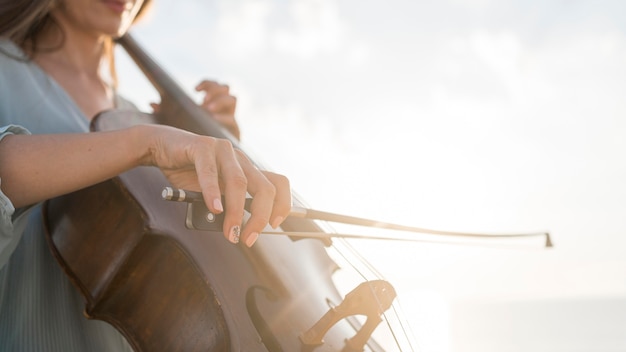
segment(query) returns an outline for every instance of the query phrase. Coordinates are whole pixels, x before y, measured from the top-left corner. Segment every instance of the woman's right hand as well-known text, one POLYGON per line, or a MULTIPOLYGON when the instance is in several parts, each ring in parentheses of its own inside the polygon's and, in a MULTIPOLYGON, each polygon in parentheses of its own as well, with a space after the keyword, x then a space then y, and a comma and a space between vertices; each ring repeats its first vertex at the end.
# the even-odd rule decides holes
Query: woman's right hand
POLYGON ((174 187, 202 192, 206 204, 210 211, 217 213, 225 211, 224 232, 227 239, 234 243, 239 242, 239 235, 246 245, 251 246, 268 223, 275 228, 287 217, 291 208, 291 193, 288 179, 282 175, 258 170, 241 151, 234 149, 230 141, 196 134, 165 126, 143 126, 151 142, 143 163, 159 167, 174 187), (244 204, 247 192, 252 196, 251 215, 244 228, 240 229, 244 213, 244 204), (225 209, 221 200, 223 194, 225 201, 225 209))
POLYGON ((157 125, 140 125, 120 130, 107 132, 62 134, 24 135, 9 135, 0 140, 0 188, 16 208, 32 204, 81 189, 109 179, 138 165, 151 165, 159 167, 174 187, 202 192, 208 208, 216 214, 225 211, 224 234, 231 242, 238 242, 240 232, 241 240, 250 247, 267 224, 277 227, 291 210, 291 196, 289 182, 285 176, 258 170, 242 152, 235 150, 229 141, 195 134, 167 126, 157 125), (246 192, 252 196, 251 215, 244 228, 240 229, 243 219, 246 192), (224 206, 221 201, 222 195, 226 202, 224 206))

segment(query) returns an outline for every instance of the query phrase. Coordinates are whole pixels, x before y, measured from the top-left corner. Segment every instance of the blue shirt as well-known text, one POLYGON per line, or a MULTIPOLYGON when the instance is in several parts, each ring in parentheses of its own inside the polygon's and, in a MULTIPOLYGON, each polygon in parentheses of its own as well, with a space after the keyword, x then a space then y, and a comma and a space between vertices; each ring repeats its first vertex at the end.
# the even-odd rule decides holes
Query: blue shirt
MULTIPOLYGON (((0 351, 48 351, 71 352, 100 351, 132 351, 123 336, 106 322, 86 319, 83 314, 84 300, 62 271, 52 256, 45 239, 40 204, 16 210, 8 197, 0 191, 0 351)), ((32 61, 15 59, 24 57, 22 51, 9 40, 0 39, 0 127, 0 140, 10 134, 79 133, 88 131, 88 120, 71 98, 57 83, 32 61)))

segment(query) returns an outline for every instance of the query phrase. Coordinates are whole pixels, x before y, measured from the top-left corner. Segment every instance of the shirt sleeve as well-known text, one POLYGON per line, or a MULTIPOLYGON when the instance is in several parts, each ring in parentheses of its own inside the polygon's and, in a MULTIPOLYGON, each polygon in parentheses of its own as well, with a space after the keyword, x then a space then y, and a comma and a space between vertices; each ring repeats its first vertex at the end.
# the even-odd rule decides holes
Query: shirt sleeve
MULTIPOLYGON (((21 217, 13 219, 15 208, 11 201, 1 190, 1 178, 0 181, 0 268, 2 268, 13 252, 19 241, 25 225, 25 220, 21 217)), ((21 126, 15 125, 0 126, 0 143, 3 138, 9 135, 26 134, 30 134, 30 132, 21 126)))

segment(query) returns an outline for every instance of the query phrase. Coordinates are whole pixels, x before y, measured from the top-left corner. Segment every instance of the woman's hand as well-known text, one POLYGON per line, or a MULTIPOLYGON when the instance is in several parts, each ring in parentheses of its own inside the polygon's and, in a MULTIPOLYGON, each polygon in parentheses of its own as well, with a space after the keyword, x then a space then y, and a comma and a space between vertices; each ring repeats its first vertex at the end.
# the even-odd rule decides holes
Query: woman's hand
POLYGON ((242 152, 234 149, 229 141, 195 134, 164 126, 145 126, 155 130, 148 135, 152 140, 149 154, 145 163, 159 167, 174 187, 198 191, 202 192, 206 204, 210 211, 217 213, 225 211, 224 234, 229 241, 236 243, 241 239, 246 245, 251 246, 268 223, 275 228, 288 216, 291 206, 291 193, 288 179, 281 175, 258 170, 242 152), (240 227, 243 217, 246 192, 254 198, 251 205, 251 216, 242 231, 240 227), (226 201, 225 208, 221 201, 222 193, 226 201))
MULTIPOLYGON (((230 90, 229 86, 221 84, 217 82, 208 80, 203 80, 194 89, 199 92, 204 92, 204 97, 199 105, 213 116, 213 118, 225 128, 238 140, 240 140, 240 131, 239 126, 235 118, 235 113, 237 100, 235 96, 230 95, 230 90)), ((154 103, 150 103, 154 113, 160 112, 160 104, 154 103)))
POLYGON ((212 114, 215 119, 223 126, 235 137, 239 140, 240 138, 240 130, 237 122, 235 118, 235 113, 237 100, 235 96, 230 95, 230 89, 228 85, 224 85, 214 81, 204 80, 195 87, 195 91, 204 92, 203 102, 199 105, 212 114))
POLYGON ((258 170, 243 153, 234 149, 229 141, 195 134, 171 127, 160 125, 141 125, 116 131, 67 134, 27 135, 8 135, 0 141, 0 175, 2 192, 8 197, 16 208, 32 204, 77 190, 101 182, 140 165, 151 165, 159 167, 174 187, 202 192, 207 207, 214 213, 225 213, 223 230, 226 238, 235 243, 241 239, 246 245, 251 246, 268 223, 276 228, 288 215, 291 208, 291 196, 289 182, 285 176, 258 170), (243 219, 246 193, 252 194, 251 215, 244 228, 240 229, 243 219), (222 194, 226 202, 222 204, 222 194))

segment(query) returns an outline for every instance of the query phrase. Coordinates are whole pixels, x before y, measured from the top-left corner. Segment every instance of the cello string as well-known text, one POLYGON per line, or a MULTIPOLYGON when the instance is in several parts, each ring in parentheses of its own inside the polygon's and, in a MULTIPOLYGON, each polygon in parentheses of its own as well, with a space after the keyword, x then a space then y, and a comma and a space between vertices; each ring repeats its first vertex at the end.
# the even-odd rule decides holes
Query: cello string
MULTIPOLYGON (((361 263, 367 271, 377 279, 384 279, 382 274, 368 261, 345 240, 341 239, 340 241, 336 241, 332 247, 334 252, 344 260, 354 271, 358 277, 368 283, 371 291, 371 279, 357 266, 355 262, 361 263), (348 258, 348 253, 351 253, 353 259, 348 258)), ((407 327, 398 313, 396 296, 396 301, 391 305, 395 308, 389 313, 387 310, 380 312, 397 348, 401 349, 401 344, 397 332, 392 328, 388 314, 391 314, 396 317, 402 333, 410 346, 411 351, 414 351, 410 338, 407 334, 407 327)), ((162 191, 161 197, 165 200, 191 203, 196 202, 203 202, 203 198, 201 193, 180 189, 175 189, 171 187, 165 187, 162 191)), ((376 350, 383 348, 374 340, 369 340, 366 344, 375 344, 376 350)), ((318 237, 323 232, 316 232, 314 233, 306 234, 305 237, 318 237)), ((379 307, 383 306, 378 296, 374 293, 374 297, 379 307)), ((246 210, 249 210, 251 199, 246 199, 246 210)), ((290 234, 285 232, 272 232, 271 234, 282 235, 290 234)), ((292 208, 292 213, 300 211, 305 208, 292 208)), ((358 326, 352 325, 358 331, 358 326)), ((266 232, 262 232, 266 235, 271 233, 266 232)), ((290 233, 295 236, 297 233, 290 233)), ((326 224, 328 228, 331 225, 326 224)))
MULTIPOLYGON (((545 236, 546 240, 545 247, 552 247, 550 236, 548 232, 524 234, 487 234, 444 231, 414 227, 337 214, 298 207, 292 207, 289 216, 329 222, 333 222, 359 226, 404 231, 429 235, 435 235, 456 237, 493 238, 511 238, 545 236)), ((348 243, 347 238, 362 239, 394 240, 415 242, 450 243, 440 240, 432 240, 412 238, 403 238, 387 236, 378 236, 358 234, 346 234, 319 232, 302 232, 264 231, 262 234, 314 238, 342 238, 338 242, 343 244, 361 264, 365 266, 367 270, 378 278, 384 279, 383 275, 379 272, 348 243)), ((412 352, 414 351, 412 330, 400 316, 399 311, 400 298, 396 297, 392 312, 382 311, 380 316, 383 316, 387 327, 397 347, 401 348, 400 340, 391 324, 391 319, 387 316, 390 314, 396 317, 401 330, 412 352)), ((164 199, 169 200, 188 202, 197 202, 203 200, 201 193, 183 190, 173 191, 167 187, 162 194, 164 199)), ((366 275, 351 261, 343 251, 339 250, 338 246, 334 246, 336 251, 353 269, 364 281, 370 282, 366 275)), ((249 210, 251 199, 246 199, 246 210, 249 210)), ((373 295, 380 307, 381 303, 376 295, 373 295)))
MULTIPOLYGON (((378 279, 387 281, 381 273, 368 261, 344 238, 338 238, 340 239, 339 243, 357 260, 378 279)), ((365 282, 371 282, 371 280, 364 274, 362 270, 358 268, 336 244, 332 245, 336 253, 342 257, 365 282)), ((410 347, 411 351, 415 351, 410 340, 411 340, 406 333, 407 328, 398 314, 395 307, 398 302, 398 297, 396 296, 396 301, 392 305, 394 313, 410 347)), ((401 345, 398 337, 391 325, 388 317, 386 311, 382 311, 382 315, 386 325, 397 347, 401 350, 401 345)), ((378 306, 383 306, 379 300, 377 295, 373 295, 376 299, 378 306)))
MULTIPOLYGON (((400 304, 399 294, 397 294, 394 303, 392 303, 393 310, 393 314, 397 319, 411 351, 415 351, 412 342, 413 335, 412 330, 406 321, 402 318, 398 312, 400 304), (407 334, 407 330, 411 331, 411 335, 407 334)), ((340 240, 352 253, 360 261, 371 271, 378 277, 387 281, 381 273, 358 251, 345 239, 340 240)), ((382 313, 389 332, 390 332, 395 342, 397 347, 401 349, 399 339, 394 329, 391 325, 391 319, 388 318, 387 311, 383 311, 382 313)), ((382 305, 377 295, 374 295, 377 301, 379 307, 382 305)))
MULTIPOLYGON (((337 238, 331 247, 335 253, 343 259, 364 282, 370 282, 374 279, 378 279, 387 281, 382 273, 371 264, 360 252, 355 249, 349 241, 343 238, 337 238), (359 268, 355 262, 360 263, 364 268, 359 268), (372 275, 366 275, 363 270, 367 271, 372 275), (347 258, 349 254, 351 258, 347 258)), ((409 346, 411 352, 415 351, 411 338, 415 337, 412 335, 408 335, 406 331, 411 330, 406 321, 402 319, 398 313, 398 308, 399 300, 397 296, 392 304, 393 312, 402 331, 409 346)), ((402 347, 399 338, 391 325, 387 311, 381 312, 388 330, 397 348, 402 351, 402 347)), ((328 222, 317 223, 324 226, 327 233, 335 233, 335 231, 328 222)), ((378 306, 383 306, 377 296, 373 295, 376 299, 378 306)), ((374 338, 374 343, 377 343, 374 338)))

